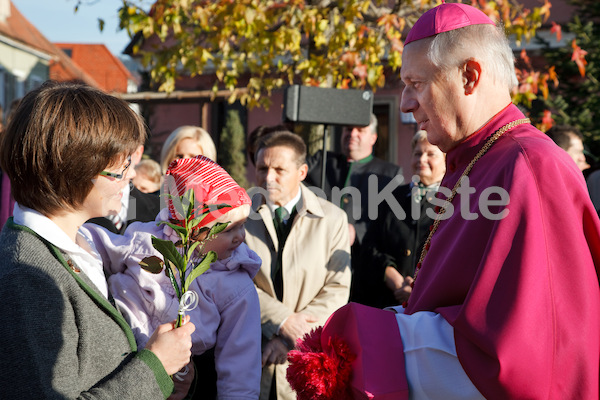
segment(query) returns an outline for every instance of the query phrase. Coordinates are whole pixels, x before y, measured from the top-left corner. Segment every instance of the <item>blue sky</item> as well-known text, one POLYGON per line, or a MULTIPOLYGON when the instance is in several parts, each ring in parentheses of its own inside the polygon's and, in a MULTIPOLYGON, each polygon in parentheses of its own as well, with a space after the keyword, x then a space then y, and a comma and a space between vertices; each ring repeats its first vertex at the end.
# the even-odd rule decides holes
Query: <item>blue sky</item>
POLYGON ((18 10, 51 42, 63 42, 97 44, 105 44, 114 55, 119 56, 130 41, 126 31, 118 31, 118 16, 117 11, 123 0, 84 0, 88 3, 81 6, 76 14, 74 10, 76 0, 11 0, 18 10), (105 22, 104 31, 100 32, 98 24, 98 18, 103 18, 105 22))

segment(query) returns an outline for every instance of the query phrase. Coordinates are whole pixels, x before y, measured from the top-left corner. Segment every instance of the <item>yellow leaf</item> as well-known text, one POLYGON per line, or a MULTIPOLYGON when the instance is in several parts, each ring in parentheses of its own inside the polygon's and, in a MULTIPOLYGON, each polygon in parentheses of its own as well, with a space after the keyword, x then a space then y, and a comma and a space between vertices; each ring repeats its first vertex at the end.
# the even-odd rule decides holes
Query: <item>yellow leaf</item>
POLYGON ((324 34, 320 33, 319 33, 315 35, 313 39, 316 47, 319 48, 327 43, 327 39, 324 34))
POLYGON ((328 29, 329 24, 328 20, 324 19, 321 19, 318 24, 318 28, 320 31, 324 31, 328 29))
POLYGON ((247 23, 248 24, 253 24, 257 14, 255 9, 251 8, 246 8, 244 14, 245 20, 247 23))

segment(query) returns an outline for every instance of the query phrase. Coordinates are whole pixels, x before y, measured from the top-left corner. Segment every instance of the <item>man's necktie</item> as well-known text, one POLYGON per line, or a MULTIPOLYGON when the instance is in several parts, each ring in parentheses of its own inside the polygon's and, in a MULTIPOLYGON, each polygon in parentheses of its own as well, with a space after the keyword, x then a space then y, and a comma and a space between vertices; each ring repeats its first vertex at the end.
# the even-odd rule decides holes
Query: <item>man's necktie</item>
POLYGON ((282 240, 285 241, 285 237, 284 239, 286 229, 286 221, 288 214, 286 207, 278 207, 275 211, 275 216, 274 220, 275 228, 277 233, 280 249, 283 245, 282 240))
MULTIPOLYGON (((272 276, 274 288, 278 299, 281 301, 283 296, 283 282, 282 259, 283 248, 291 227, 292 219, 285 207, 278 207, 275 211, 274 223, 278 240, 278 248, 276 268, 272 276)), ((291 214, 294 215, 295 207, 291 214)))

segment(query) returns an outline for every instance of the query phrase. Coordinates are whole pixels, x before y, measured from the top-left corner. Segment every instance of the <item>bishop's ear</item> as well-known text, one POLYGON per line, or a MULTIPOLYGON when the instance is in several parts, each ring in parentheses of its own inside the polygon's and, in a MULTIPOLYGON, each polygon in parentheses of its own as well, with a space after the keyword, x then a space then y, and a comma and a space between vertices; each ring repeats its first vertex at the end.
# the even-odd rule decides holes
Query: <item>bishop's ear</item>
POLYGON ((471 59, 466 61, 463 67, 463 80, 465 95, 469 95, 472 94, 479 83, 479 80, 481 76, 481 64, 477 60, 471 59))

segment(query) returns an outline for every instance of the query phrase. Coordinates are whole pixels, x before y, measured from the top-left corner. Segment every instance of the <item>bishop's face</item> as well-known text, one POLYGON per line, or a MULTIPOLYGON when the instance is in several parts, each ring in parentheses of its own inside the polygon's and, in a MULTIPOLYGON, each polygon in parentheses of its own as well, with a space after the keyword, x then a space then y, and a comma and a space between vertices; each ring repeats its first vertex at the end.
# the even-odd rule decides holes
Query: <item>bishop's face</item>
POLYGON ((405 85, 402 93, 401 110, 406 113, 412 113, 418 125, 418 129, 427 131, 427 136, 430 143, 437 146, 444 152, 449 151, 472 132, 466 132, 462 127, 464 123, 464 114, 469 111, 463 106, 464 90, 462 74, 460 68, 452 68, 448 71, 442 71, 431 63, 426 54, 430 39, 422 39, 410 43, 405 47, 402 58, 401 78, 405 85))

